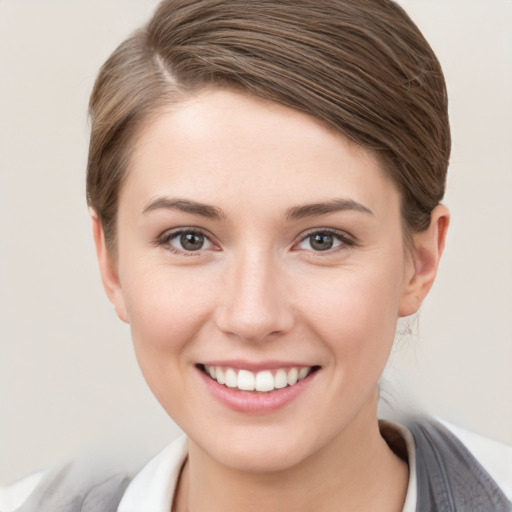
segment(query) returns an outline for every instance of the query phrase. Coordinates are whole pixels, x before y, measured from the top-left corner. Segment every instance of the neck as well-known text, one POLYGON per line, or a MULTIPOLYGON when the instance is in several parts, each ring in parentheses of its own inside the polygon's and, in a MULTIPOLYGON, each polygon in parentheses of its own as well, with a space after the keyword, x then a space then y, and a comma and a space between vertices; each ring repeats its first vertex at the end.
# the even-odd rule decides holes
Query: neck
POLYGON ((243 510, 249 512, 281 512, 285 510, 304 512, 314 510, 318 512, 329 512, 378 510, 382 512, 401 510, 407 489, 408 477, 408 466, 392 452, 380 435, 375 407, 373 412, 362 410, 356 419, 342 432, 320 451, 292 467, 277 471, 260 473, 239 471, 218 463, 193 442, 189 441, 189 460, 184 469, 173 509, 176 512, 227 512, 243 510))

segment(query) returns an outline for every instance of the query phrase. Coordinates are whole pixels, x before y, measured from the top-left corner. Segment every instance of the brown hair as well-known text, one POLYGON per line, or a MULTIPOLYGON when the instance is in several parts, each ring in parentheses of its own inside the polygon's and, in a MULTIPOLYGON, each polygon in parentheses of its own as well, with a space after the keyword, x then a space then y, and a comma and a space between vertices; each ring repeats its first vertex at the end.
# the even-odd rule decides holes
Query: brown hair
POLYGON ((438 60, 417 27, 397 4, 388 0, 164 0, 149 23, 121 44, 102 67, 91 95, 90 108, 92 127, 87 175, 87 199, 101 219, 109 247, 114 248, 118 196, 128 165, 137 134, 150 117, 166 106, 208 87, 226 87, 276 102, 310 114, 376 155, 401 192, 404 224, 408 231, 421 231, 429 226, 431 212, 443 197, 451 142, 448 119, 446 86, 438 60))

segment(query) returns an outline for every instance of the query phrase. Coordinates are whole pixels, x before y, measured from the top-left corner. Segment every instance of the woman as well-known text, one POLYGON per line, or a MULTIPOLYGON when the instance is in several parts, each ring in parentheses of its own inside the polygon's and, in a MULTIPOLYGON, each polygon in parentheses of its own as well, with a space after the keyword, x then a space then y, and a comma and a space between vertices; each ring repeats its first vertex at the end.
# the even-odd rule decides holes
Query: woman
POLYGON ((442 72, 431 49, 405 13, 391 1, 346 0, 318 2, 168 1, 161 4, 150 23, 122 44, 102 68, 91 97, 92 130, 87 182, 98 260, 105 289, 120 318, 130 324, 137 357, 146 381, 164 408, 186 433, 188 442, 170 446, 157 468, 165 467, 164 497, 152 508, 151 486, 163 489, 153 468, 130 476, 73 485, 68 472, 49 478, 27 501, 26 510, 297 510, 510 510, 510 504, 495 483, 455 438, 430 420, 411 421, 408 427, 377 421, 378 382, 392 346, 397 319, 416 313, 433 283, 445 241, 450 212, 441 204, 450 149, 446 93, 442 72))

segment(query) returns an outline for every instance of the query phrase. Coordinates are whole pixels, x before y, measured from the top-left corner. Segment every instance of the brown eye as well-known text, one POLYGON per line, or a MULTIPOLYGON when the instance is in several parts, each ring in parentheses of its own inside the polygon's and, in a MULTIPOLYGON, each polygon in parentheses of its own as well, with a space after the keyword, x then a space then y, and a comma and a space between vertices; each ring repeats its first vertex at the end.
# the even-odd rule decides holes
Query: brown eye
POLYGON ((309 236, 309 241, 311 248, 317 251, 323 251, 328 250, 332 248, 334 244, 334 238, 331 234, 318 233, 309 236))
POLYGON ((184 250, 191 251, 196 251, 202 249, 205 241, 205 237, 203 234, 194 232, 189 232, 180 235, 180 242, 181 246, 184 250))
POLYGON ((200 231, 184 229, 182 229, 170 233, 163 236, 158 244, 164 246, 176 253, 189 253, 212 249, 215 247, 208 237, 200 231))
POLYGON ((297 247, 298 249, 316 252, 324 252, 335 249, 353 246, 354 242, 347 235, 342 232, 336 232, 328 230, 324 231, 320 230, 315 232, 310 233, 301 240, 297 247))

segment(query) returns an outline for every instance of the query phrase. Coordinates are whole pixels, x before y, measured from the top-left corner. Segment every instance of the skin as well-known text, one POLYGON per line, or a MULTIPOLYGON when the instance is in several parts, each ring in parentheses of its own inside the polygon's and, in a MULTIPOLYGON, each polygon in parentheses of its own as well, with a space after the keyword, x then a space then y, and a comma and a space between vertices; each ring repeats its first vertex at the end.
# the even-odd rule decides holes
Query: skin
POLYGON ((404 245, 399 192, 372 155, 303 113, 229 91, 213 90, 198 94, 151 120, 141 134, 119 199, 117 252, 115 257, 107 250, 100 222, 93 211, 93 229, 104 287, 120 318, 130 324, 137 358, 148 384, 164 408, 189 436, 189 455, 175 499, 174 510, 205 511, 257 510, 278 511, 401 510, 407 488, 408 466, 390 451, 379 433, 377 416, 378 382, 391 350, 398 318, 415 313, 433 283, 444 244, 449 215, 444 205, 435 208, 429 230, 414 235, 414 251, 404 245), (205 361, 234 359, 260 363, 270 360, 292 361, 320 368, 295 399, 272 413, 255 414, 233 411, 211 396, 196 365, 205 361), (177 228, 199 228, 207 237, 200 250, 183 253, 179 237, 168 235, 177 228), (165 206, 162 199, 200 202, 222 211, 218 219, 165 206), (353 207, 290 218, 290 209, 314 203, 332 203, 340 198, 353 207), (342 235, 331 250, 317 251, 308 236, 330 229, 342 235))

